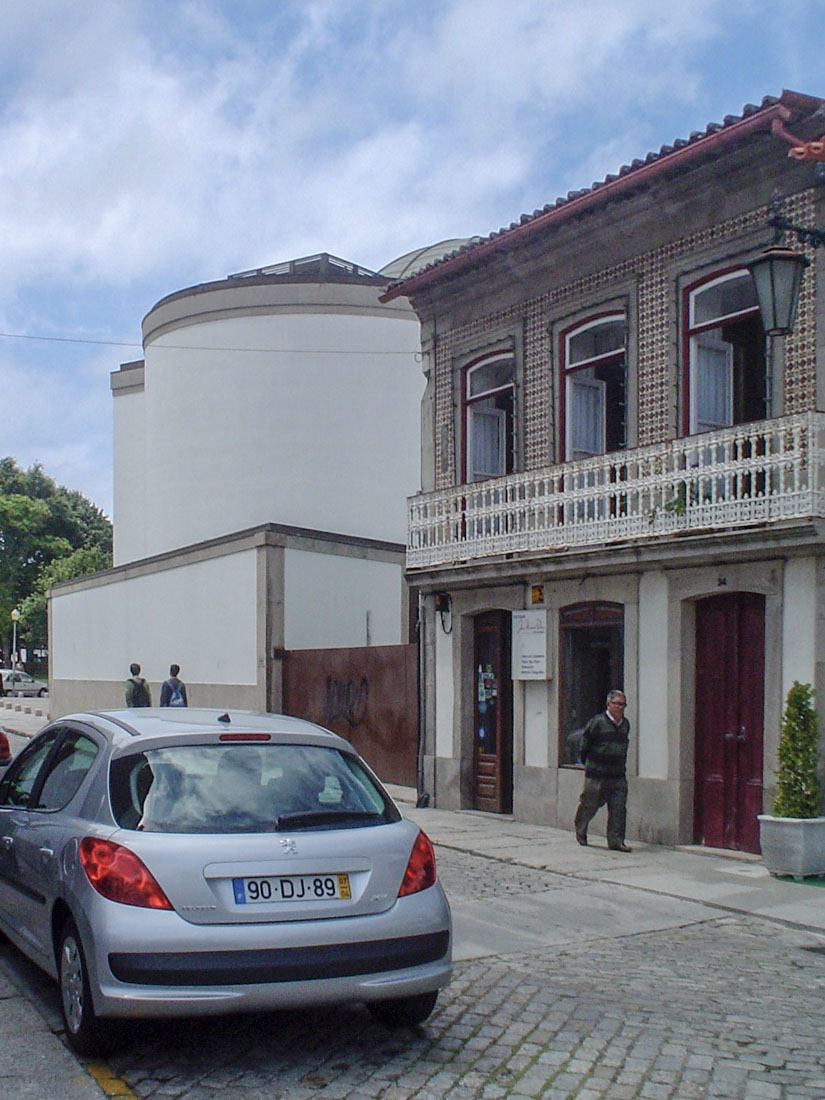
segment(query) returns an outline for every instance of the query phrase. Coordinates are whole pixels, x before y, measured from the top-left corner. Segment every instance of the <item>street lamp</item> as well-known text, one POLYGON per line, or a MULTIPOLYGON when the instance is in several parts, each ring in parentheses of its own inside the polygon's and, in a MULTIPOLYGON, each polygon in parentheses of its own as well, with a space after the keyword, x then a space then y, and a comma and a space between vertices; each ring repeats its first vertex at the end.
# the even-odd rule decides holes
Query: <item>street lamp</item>
POLYGON ((801 282, 804 271, 809 265, 808 259, 802 254, 787 248, 773 247, 764 252, 758 259, 748 264, 754 282, 765 334, 769 336, 786 335, 792 331, 796 313, 801 282))
POLYGON ((795 318, 803 273, 810 263, 804 255, 786 247, 780 247, 784 234, 794 234, 799 243, 815 248, 825 245, 825 231, 796 225, 781 213, 778 197, 771 200, 768 224, 774 228, 775 235, 773 246, 766 250, 761 257, 747 265, 753 277, 765 332, 767 336, 785 335, 792 331, 795 318))
POLYGON ((10 615, 13 623, 13 637, 12 658, 12 662, 11 666, 13 671, 17 662, 17 627, 20 616, 19 610, 15 608, 11 611, 10 615))

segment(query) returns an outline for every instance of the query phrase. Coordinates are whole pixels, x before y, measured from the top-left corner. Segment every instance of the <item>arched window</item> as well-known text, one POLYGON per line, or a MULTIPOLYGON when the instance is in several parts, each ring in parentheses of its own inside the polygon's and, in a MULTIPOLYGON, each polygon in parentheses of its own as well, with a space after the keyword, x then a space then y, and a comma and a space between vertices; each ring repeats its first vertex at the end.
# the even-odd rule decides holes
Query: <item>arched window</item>
POLYGON ((621 449, 626 446, 626 319, 623 312, 595 318, 568 331, 564 336, 563 344, 564 456, 566 460, 580 459, 621 449))
POLYGON ((465 372, 464 407, 465 435, 465 481, 472 482, 503 475, 515 469, 515 417, 514 413, 515 363, 512 353, 504 352, 488 356, 470 365, 465 372))
POLYGON ((684 429, 689 435, 758 420, 770 415, 768 390, 766 378, 765 338, 752 277, 749 272, 741 269, 712 278, 686 291, 686 343, 687 353, 683 407, 684 429))
POLYGON ((578 752, 583 728, 591 717, 604 709, 607 692, 614 688, 623 688, 624 670, 624 607, 618 603, 592 602, 568 606, 560 610, 560 733, 559 759, 562 766, 575 766, 579 764, 578 752))

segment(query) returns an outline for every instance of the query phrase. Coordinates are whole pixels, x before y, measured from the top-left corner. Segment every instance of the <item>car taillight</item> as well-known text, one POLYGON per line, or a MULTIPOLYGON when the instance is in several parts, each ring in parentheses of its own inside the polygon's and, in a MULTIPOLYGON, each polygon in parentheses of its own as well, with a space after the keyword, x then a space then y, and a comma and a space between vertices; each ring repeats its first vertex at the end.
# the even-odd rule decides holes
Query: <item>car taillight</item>
POLYGON ((123 904, 156 909, 173 910, 172 906, 162 889, 140 859, 128 849, 111 841, 86 836, 81 842, 79 849, 80 862, 92 886, 104 897, 123 904))
POLYGON ((433 847, 429 839, 423 831, 419 831, 411 853, 405 873, 398 893, 399 897, 407 896, 424 890, 435 884, 436 879, 436 865, 433 847))

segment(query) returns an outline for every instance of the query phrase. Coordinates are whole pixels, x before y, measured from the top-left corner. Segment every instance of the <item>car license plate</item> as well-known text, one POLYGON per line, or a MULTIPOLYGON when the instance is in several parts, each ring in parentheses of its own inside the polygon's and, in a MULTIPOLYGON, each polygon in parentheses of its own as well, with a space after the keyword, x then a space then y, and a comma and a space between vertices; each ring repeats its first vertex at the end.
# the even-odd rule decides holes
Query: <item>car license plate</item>
POLYGON ((327 875, 280 876, 256 878, 233 878, 234 902, 239 905, 274 902, 342 900, 351 900, 351 892, 348 873, 327 875))

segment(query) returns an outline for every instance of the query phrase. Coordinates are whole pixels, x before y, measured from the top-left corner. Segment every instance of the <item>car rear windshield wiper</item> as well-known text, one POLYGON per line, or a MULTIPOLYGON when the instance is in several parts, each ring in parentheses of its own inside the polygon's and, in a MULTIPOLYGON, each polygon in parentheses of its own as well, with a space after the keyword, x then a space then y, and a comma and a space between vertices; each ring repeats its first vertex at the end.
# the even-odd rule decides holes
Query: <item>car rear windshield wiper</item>
POLYGON ((278 816, 276 823, 277 830, 289 829, 310 828, 317 826, 349 822, 353 824, 384 817, 381 812, 336 810, 323 810, 319 811, 300 811, 283 813, 278 816))

